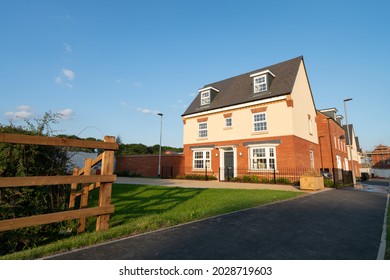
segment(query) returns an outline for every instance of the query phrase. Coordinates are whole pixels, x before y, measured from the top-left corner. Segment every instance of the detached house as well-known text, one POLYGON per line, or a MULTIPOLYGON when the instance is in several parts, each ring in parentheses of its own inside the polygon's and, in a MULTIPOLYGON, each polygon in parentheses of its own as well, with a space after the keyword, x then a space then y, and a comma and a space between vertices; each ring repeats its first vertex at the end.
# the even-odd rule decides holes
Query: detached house
POLYGON ((301 169, 320 168, 320 154, 319 150, 316 117, 317 113, 307 75, 303 56, 262 68, 257 70, 203 86, 191 104, 182 116, 184 127, 184 149, 186 173, 202 172, 206 169, 223 180, 244 174, 270 171, 279 172, 288 168, 293 169, 301 169))

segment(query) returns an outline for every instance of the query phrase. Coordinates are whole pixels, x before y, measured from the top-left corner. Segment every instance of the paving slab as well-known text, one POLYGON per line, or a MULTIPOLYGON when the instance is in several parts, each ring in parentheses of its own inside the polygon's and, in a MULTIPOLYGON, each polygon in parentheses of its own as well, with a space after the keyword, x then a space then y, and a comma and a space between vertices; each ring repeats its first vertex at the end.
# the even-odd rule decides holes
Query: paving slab
MULTIPOLYGON (((277 184, 261 184, 247 183, 225 182, 214 180, 205 181, 193 180, 166 179, 151 178, 124 177, 118 177, 115 183, 120 184, 134 184, 149 185, 170 186, 174 187, 195 188, 212 188, 251 189, 269 189, 274 190, 297 191, 301 191, 298 186, 287 185, 277 184)), ((331 190, 327 188, 323 190, 331 190)))

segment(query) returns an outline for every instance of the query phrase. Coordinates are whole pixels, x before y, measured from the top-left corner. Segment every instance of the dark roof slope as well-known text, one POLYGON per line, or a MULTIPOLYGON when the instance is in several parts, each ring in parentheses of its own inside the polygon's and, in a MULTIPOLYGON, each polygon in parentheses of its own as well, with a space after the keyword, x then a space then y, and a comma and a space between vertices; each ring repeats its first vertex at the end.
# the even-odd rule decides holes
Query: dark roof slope
POLYGON ((221 81, 205 85, 203 88, 213 87, 219 90, 219 91, 209 106, 200 106, 200 94, 198 94, 182 116, 230 106, 279 96, 291 93, 293 88, 300 64, 303 59, 303 55, 293 59, 283 62, 262 68, 221 81), (260 72, 270 70, 275 76, 267 92, 259 94, 253 94, 253 78, 249 75, 260 72))
MULTIPOLYGON (((354 141, 353 134, 354 132, 353 125, 351 124, 348 125, 348 130, 347 129, 347 125, 343 125, 343 126, 345 133, 346 145, 350 145, 350 140, 348 136, 348 131, 349 129, 349 135, 351 136, 352 144, 353 146, 353 139, 354 141)), ((356 139, 355 140, 356 142, 356 139)))

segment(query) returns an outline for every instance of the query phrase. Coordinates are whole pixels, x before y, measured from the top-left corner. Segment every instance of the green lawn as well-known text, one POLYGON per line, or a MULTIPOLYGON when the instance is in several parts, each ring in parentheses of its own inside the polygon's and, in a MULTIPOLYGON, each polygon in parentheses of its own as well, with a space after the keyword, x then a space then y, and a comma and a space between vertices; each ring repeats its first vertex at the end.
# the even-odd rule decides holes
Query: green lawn
POLYGON ((385 258, 386 260, 390 260, 390 204, 388 207, 387 216, 386 227, 387 225, 386 236, 386 245, 385 258))
MULTIPOLYGON (((304 194, 300 192, 296 192, 265 190, 212 189, 195 189, 171 187, 131 185, 123 185, 115 184, 113 187, 112 202, 115 206, 115 213, 111 215, 110 224, 110 229, 102 232, 94 232, 96 218, 90 218, 87 222, 88 231, 83 234, 72 236, 47 245, 0 257, 0 259, 35 259, 52 254, 103 242, 114 239, 146 232, 204 218, 278 201, 293 198, 304 194)), ((97 192, 91 194, 91 206, 97 203, 97 192)))

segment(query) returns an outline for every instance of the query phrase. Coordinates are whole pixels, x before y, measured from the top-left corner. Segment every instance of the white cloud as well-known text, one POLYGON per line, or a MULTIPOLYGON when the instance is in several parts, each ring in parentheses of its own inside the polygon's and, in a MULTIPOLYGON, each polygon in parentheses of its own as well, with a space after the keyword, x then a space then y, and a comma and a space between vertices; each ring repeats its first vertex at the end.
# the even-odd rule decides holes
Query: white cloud
POLYGON ((57 76, 54 80, 55 83, 58 84, 62 84, 63 80, 61 77, 57 76))
POLYGON ((69 83, 66 83, 66 86, 71 89, 73 89, 73 85, 69 83))
POLYGON ((70 81, 71 81, 75 78, 75 74, 72 70, 64 68, 63 70, 62 68, 62 72, 65 77, 70 81))
POLYGON ((71 109, 65 109, 60 111, 57 113, 61 114, 61 119, 66 120, 72 119, 74 115, 74 111, 71 109))
POLYGON ((4 113, 5 117, 9 119, 11 121, 15 121, 23 119, 29 118, 33 115, 32 108, 29 106, 26 105, 16 106, 16 111, 12 111, 6 112, 4 113))
POLYGON ((141 88, 142 87, 142 83, 140 82, 135 82, 131 85, 133 85, 133 87, 137 88, 141 88))
POLYGON ((158 111, 146 108, 137 108, 137 112, 138 111, 144 114, 153 114, 155 115, 161 112, 159 111, 158 111))
POLYGON ((63 43, 63 45, 65 53, 72 53, 72 47, 68 44, 67 43, 63 43))

